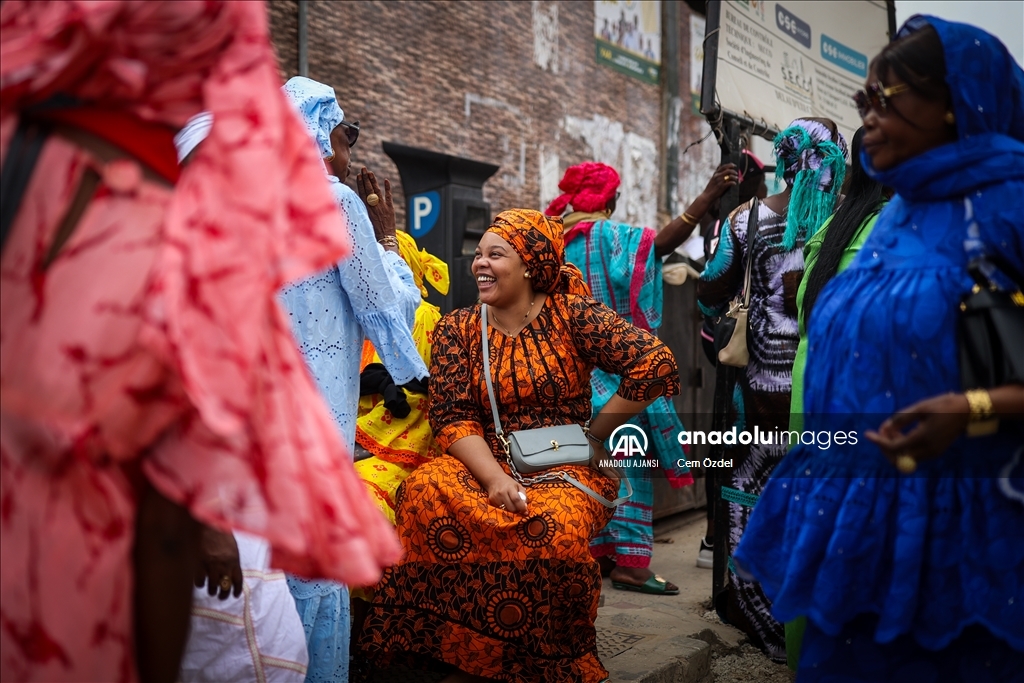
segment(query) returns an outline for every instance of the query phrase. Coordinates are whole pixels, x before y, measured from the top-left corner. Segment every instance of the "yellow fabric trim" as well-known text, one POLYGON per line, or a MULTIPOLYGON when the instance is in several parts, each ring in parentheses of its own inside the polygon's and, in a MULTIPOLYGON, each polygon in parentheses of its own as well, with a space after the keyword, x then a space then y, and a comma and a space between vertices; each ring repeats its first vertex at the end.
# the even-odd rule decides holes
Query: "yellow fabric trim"
POLYGON ((414 238, 406 232, 396 231, 400 256, 404 259, 411 269, 415 283, 420 290, 422 295, 425 299, 429 293, 424 284, 428 283, 443 295, 448 293, 450 286, 450 281, 448 265, 437 257, 430 254, 425 250, 419 250, 414 238))

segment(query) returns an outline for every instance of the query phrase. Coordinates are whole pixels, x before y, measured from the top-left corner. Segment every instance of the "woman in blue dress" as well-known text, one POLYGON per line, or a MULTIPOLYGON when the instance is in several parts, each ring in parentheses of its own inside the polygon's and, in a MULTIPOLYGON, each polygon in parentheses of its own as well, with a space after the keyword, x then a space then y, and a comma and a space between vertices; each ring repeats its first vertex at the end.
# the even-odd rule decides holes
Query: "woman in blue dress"
POLYGON ((798 681, 1020 681, 1024 673, 1024 401, 1023 377, 988 390, 962 392, 956 332, 960 298, 972 288, 966 265, 975 254, 999 254, 1013 269, 1024 273, 1024 73, 997 39, 975 27, 918 15, 871 63, 866 90, 855 96, 865 125, 863 164, 874 177, 897 192, 854 262, 821 291, 811 323, 805 390, 806 430, 831 433, 830 446, 802 445, 792 450, 777 468, 757 504, 735 556, 739 569, 760 581, 779 621, 808 617, 798 671, 798 681), (994 417, 999 419, 997 432, 972 436, 994 417))

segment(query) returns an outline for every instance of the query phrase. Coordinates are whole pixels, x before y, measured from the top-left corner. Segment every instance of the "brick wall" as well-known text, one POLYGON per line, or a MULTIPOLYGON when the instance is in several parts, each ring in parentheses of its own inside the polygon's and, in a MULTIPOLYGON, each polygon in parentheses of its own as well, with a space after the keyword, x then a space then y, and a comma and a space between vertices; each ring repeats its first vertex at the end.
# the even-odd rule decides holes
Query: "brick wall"
MULTIPOLYGON (((558 193, 557 183, 567 166, 596 158, 617 167, 624 180, 616 219, 659 227, 668 215, 658 215, 659 191, 688 202, 711 173, 712 156, 696 148, 680 159, 681 178, 676 188, 661 188, 666 133, 662 115, 662 90, 595 63, 592 2, 308 2, 308 77, 333 85, 347 118, 361 121, 362 135, 353 153, 353 168, 365 165, 394 183, 400 226, 404 224, 404 200, 396 167, 380 148, 385 140, 496 164, 501 168, 484 186, 485 197, 495 211, 516 206, 542 208, 558 193)), ((269 3, 271 29, 284 79, 298 74, 297 25, 298 3, 294 0, 276 0, 269 3)), ((679 2, 680 91, 687 104, 689 88, 689 7, 679 2)), ((679 128, 680 151, 701 135, 700 121, 685 106, 679 128)))

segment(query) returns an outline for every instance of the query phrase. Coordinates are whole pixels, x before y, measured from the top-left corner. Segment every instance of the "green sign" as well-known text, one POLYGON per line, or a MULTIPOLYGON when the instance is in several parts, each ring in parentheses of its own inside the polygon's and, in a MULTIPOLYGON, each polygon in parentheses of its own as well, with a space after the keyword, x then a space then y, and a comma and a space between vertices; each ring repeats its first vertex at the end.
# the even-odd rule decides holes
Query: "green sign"
POLYGON ((641 57, 630 51, 625 50, 601 38, 595 38, 597 63, 607 65, 618 71, 647 83, 657 85, 660 77, 660 66, 657 62, 641 57))

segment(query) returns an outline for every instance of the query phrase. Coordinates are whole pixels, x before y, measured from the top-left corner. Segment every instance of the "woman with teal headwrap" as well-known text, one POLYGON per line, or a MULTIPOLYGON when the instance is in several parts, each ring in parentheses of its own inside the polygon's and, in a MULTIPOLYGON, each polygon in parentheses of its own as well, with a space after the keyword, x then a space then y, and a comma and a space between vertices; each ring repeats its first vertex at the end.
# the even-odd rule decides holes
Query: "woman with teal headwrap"
MULTIPOLYGON (((792 369, 799 340, 795 296, 803 271, 803 245, 832 213, 845 173, 846 143, 830 119, 797 119, 775 138, 776 172, 787 184, 786 190, 759 203, 756 237, 748 254, 747 233, 752 201, 739 206, 727 219, 718 244, 698 282, 698 302, 705 316, 720 316, 742 288, 747 260, 751 260, 751 286, 747 341, 750 363, 739 374, 733 400, 736 429, 772 433, 788 429, 792 369)), ((733 468, 724 474, 721 494, 730 505, 724 521, 716 521, 716 539, 724 539, 730 556, 745 531, 752 505, 786 451, 786 443, 737 445, 727 448, 724 458, 733 460, 733 468)), ((771 616, 770 603, 757 584, 730 573, 726 589, 715 600, 721 617, 744 631, 775 660, 785 660, 784 627, 771 616)))
POLYGON ((1019 681, 1024 671, 1024 466, 1024 377, 1013 376, 1001 387, 962 391, 957 328, 960 300, 973 286, 966 264, 980 254, 1001 257, 1009 269, 1024 273, 1024 73, 997 39, 974 26, 915 16, 871 63, 866 88, 855 96, 865 127, 863 162, 868 174, 896 191, 854 262, 822 289, 808 324, 809 353, 804 388, 805 430, 856 435, 826 449, 799 444, 781 462, 756 505, 734 560, 743 576, 759 580, 778 620, 807 616, 797 676, 799 681, 1019 681), (977 436, 978 425, 996 426, 996 431, 977 436))

